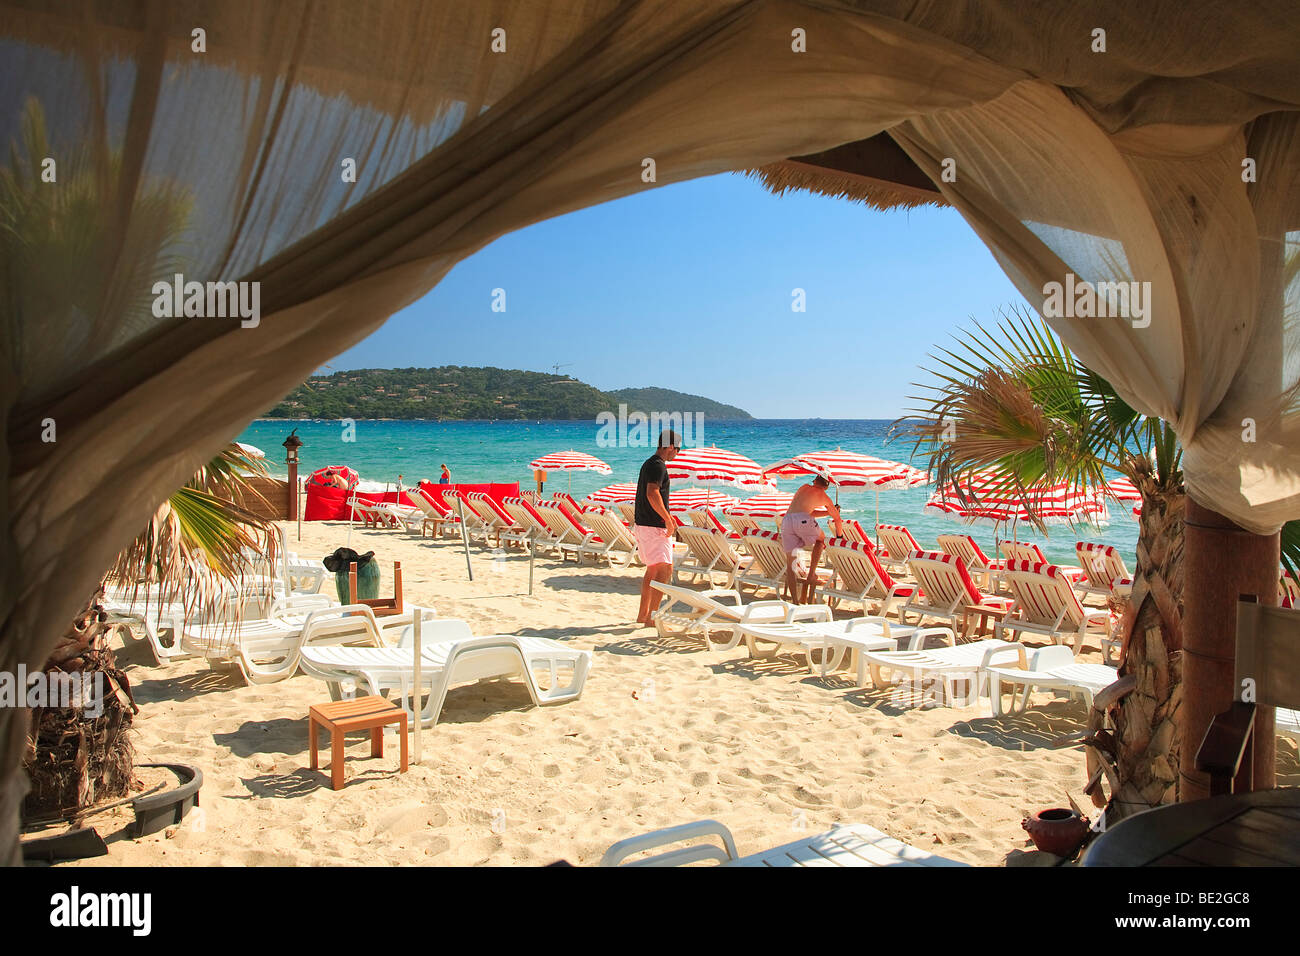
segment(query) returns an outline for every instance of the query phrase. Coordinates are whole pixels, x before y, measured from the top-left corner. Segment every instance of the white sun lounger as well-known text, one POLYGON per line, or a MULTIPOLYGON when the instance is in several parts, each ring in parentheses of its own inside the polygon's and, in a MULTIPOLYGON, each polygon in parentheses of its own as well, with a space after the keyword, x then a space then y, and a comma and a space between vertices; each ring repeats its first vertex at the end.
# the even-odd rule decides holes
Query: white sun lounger
MULTIPOLYGON (((993 664, 1014 662, 1019 659, 1020 645, 998 640, 985 640, 927 650, 867 651, 863 654, 875 686, 884 687, 887 683, 882 672, 887 671, 910 675, 912 682, 919 688, 928 677, 941 682, 944 703, 951 706, 959 699, 955 687, 957 681, 971 681, 974 694, 985 695, 988 682, 987 668, 993 664)), ((945 632, 950 640, 955 640, 953 632, 946 628, 937 628, 933 631, 945 632)))
POLYGON ((800 647, 804 651, 810 670, 825 679, 829 672, 840 668, 847 661, 856 673, 856 687, 865 687, 867 682, 867 664, 864 654, 871 651, 921 650, 931 638, 952 641, 952 630, 942 627, 923 628, 913 625, 903 625, 880 616, 867 616, 845 620, 831 620, 829 610, 822 605, 810 605, 788 615, 791 621, 779 623, 744 623, 737 625, 754 657, 770 656, 781 651, 783 646, 800 647), (770 643, 777 646, 769 651, 756 650, 755 643, 770 643), (820 651, 815 662, 813 651, 820 651))
POLYGON ((834 605, 847 601, 858 603, 864 612, 887 615, 900 604, 912 598, 919 589, 914 585, 896 582, 881 563, 878 554, 869 542, 851 542, 846 539, 831 538, 823 554, 833 574, 833 580, 818 587, 817 593, 834 605), (868 607, 868 601, 877 604, 874 609, 868 607))
POLYGON ((617 518, 602 512, 591 511, 583 513, 583 519, 601 541, 593 543, 602 549, 598 556, 605 558, 611 566, 625 568, 639 561, 637 544, 630 531, 617 518))
POLYGON ((1082 601, 1089 596, 1096 596, 1107 599, 1113 596, 1120 598, 1132 595, 1133 579, 1121 555, 1113 546, 1087 542, 1076 542, 1076 552, 1084 577, 1073 583, 1082 601))
POLYGON ((502 537, 507 540, 523 543, 531 541, 536 549, 559 550, 560 540, 551 530, 532 504, 521 498, 507 497, 502 499, 502 505, 514 521, 513 529, 502 537))
POLYGON ((995 637, 1027 633, 1050 637, 1057 645, 1073 640, 1073 652, 1078 654, 1088 633, 1097 633, 1106 661, 1119 645, 1110 638, 1111 616, 1107 609, 1084 608, 1072 586, 1068 569, 1021 560, 1008 560, 1003 579, 1016 601, 1002 621, 995 623, 993 631, 995 637))
POLYGON ((196 653, 183 645, 184 626, 231 620, 251 621, 265 619, 274 607, 287 608, 297 606, 316 608, 333 604, 327 596, 294 594, 273 599, 276 584, 256 581, 222 587, 215 600, 197 601, 189 608, 180 600, 161 601, 129 586, 106 588, 102 604, 111 621, 137 625, 144 631, 147 645, 156 663, 160 665, 193 657, 196 653), (162 641, 165 633, 171 641, 170 647, 162 641))
MULTIPOLYGON (((739 574, 737 580, 738 587, 751 586, 757 591, 762 588, 770 589, 780 595, 785 585, 787 558, 777 533, 757 529, 744 532, 740 540, 741 546, 754 558, 753 563, 739 574)), ((807 578, 807 565, 800 559, 796 558, 794 571, 801 585, 807 578)), ((817 587, 823 587, 829 583, 834 573, 829 568, 818 569, 817 587)))
POLYGON ((599 866, 667 867, 712 860, 723 866, 791 867, 796 866, 868 867, 963 867, 967 865, 906 845, 865 824, 838 824, 829 831, 740 858, 730 831, 718 821, 704 820, 656 831, 620 841, 609 848, 600 861, 599 866), (717 837, 722 845, 699 843, 625 863, 629 856, 678 843, 717 837))
POLYGON ((738 555, 733 548, 730 539, 723 535, 689 525, 678 525, 677 536, 687 547, 688 553, 675 561, 673 572, 675 578, 680 575, 703 576, 712 586, 714 574, 722 574, 725 588, 734 588, 738 577, 753 562, 751 557, 738 555))
POLYGON ((737 590, 715 589, 700 591, 661 582, 651 582, 650 586, 662 592, 664 597, 653 618, 660 637, 702 636, 708 650, 727 650, 736 647, 743 637, 734 627, 741 622, 757 621, 780 622, 785 621, 788 605, 783 602, 758 602, 745 606, 737 590), (716 630, 726 630, 729 638, 725 642, 715 643, 709 634, 716 630), (686 605, 686 610, 673 610, 679 604, 686 605))
POLYGON ((374 694, 397 691, 397 701, 414 717, 418 698, 425 698, 419 714, 423 726, 436 727, 449 687, 462 682, 515 677, 522 678, 535 705, 542 706, 580 698, 593 655, 588 651, 577 650, 550 639, 511 635, 473 636, 468 623, 453 619, 436 619, 422 624, 421 687, 414 687, 413 629, 406 630, 398 647, 380 648, 350 647, 308 647, 302 651, 303 672, 329 683, 332 696, 340 697, 340 685, 348 679, 355 681, 363 693, 374 694), (548 679, 544 685, 538 678, 544 674, 548 679))
MULTIPOLYGON (((226 624, 186 625, 182 641, 185 647, 212 660, 233 659, 249 684, 267 684, 292 677, 297 670, 302 649, 311 643, 366 643, 377 647, 383 644, 380 630, 371 608, 363 604, 309 607, 300 597, 294 605, 278 603, 266 620, 226 624)), ((312 596, 328 600, 324 595, 312 596)))
POLYGON ((1118 679, 1117 669, 1106 665, 1076 662, 1073 653, 1068 647, 1056 645, 1028 651, 1021 644, 1019 659, 1016 665, 992 665, 987 668, 990 683, 989 690, 993 715, 1024 712, 1028 706, 1029 695, 1033 689, 1049 689, 1083 697, 1086 708, 1091 708, 1093 696, 1118 679), (1003 684, 1012 684, 1010 706, 1004 710, 1002 699, 1003 684), (1017 687, 1023 689, 1017 706, 1017 687))

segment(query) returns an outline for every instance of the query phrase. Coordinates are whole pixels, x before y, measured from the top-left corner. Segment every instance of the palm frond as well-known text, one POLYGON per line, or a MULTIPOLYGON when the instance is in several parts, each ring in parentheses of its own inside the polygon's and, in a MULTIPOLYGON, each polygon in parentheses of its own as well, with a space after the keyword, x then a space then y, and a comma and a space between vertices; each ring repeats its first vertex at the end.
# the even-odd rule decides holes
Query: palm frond
POLYGON ((1290 521, 1283 525, 1280 536, 1281 542, 1281 561, 1285 568, 1294 576, 1300 580, 1300 521, 1290 521))

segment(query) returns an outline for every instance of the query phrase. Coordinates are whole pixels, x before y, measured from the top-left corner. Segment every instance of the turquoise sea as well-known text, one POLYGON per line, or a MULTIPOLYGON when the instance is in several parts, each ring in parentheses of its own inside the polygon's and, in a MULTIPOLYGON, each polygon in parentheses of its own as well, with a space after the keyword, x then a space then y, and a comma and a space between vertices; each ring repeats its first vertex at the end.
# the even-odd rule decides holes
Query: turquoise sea
MULTIPOLYGON (((462 421, 356 420, 354 441, 344 441, 345 430, 339 421, 257 420, 238 439, 266 451, 270 473, 285 476, 283 441, 295 426, 302 441, 300 475, 328 465, 347 465, 369 481, 401 481, 407 487, 422 479, 436 480, 442 463, 448 464, 454 482, 520 481, 522 488, 533 487, 528 462, 547 453, 572 449, 592 454, 608 463, 614 472, 607 477, 588 472, 551 472, 546 491, 569 490, 579 498, 608 484, 635 480, 640 464, 652 451, 643 447, 598 447, 599 427, 592 421, 462 421)), ((787 420, 705 421, 691 444, 711 444, 744 454, 765 466, 795 454, 838 448, 908 463, 913 444, 905 439, 888 440, 889 420, 787 420)), ((1037 541, 1051 560, 1075 565, 1074 541, 1095 540, 1117 546, 1132 568, 1138 528, 1129 506, 1112 504, 1110 524, 1107 528, 1052 526, 1047 539, 1020 525, 1016 532, 1018 538, 1037 541)), ((936 535, 962 528, 961 522, 921 511, 931 490, 930 485, 879 493, 880 521, 906 525, 922 546, 934 546, 936 535)), ((840 493, 842 510, 869 528, 875 521, 876 494, 855 488, 840 493)), ((976 524, 968 530, 988 553, 996 533, 990 525, 976 524)), ((716 485, 716 489, 743 499, 752 492, 716 485)), ((797 481, 780 481, 780 490, 794 491, 797 481)), ((998 528, 998 536, 1009 537, 1009 532, 998 528)))

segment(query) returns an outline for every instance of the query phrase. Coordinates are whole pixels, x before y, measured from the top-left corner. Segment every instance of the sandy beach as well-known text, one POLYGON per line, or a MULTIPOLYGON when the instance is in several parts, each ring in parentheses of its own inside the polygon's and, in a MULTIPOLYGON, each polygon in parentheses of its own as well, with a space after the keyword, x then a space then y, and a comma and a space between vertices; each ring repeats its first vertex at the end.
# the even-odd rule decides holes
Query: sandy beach
MULTIPOLYGON (((497 681, 454 688, 438 727, 423 734, 423 762, 398 775, 397 738, 389 733, 384 757, 372 759, 362 735, 349 738, 345 789, 330 790, 327 769, 308 770, 306 709, 329 698, 324 684, 302 675, 277 684, 246 687, 238 672, 215 672, 200 660, 155 667, 141 645, 122 653, 141 710, 135 720, 136 760, 193 762, 204 771, 201 811, 177 828, 136 841, 110 838, 110 855, 76 865, 544 864, 561 859, 580 865, 595 864, 609 844, 628 836, 701 818, 715 818, 732 829, 742 854, 797 839, 842 822, 867 822, 899 840, 979 866, 1021 862, 1031 846, 1019 824, 1024 812, 1065 804, 1067 793, 1086 810, 1082 751, 1050 748, 1051 739, 1083 727, 1083 704, 1045 697, 1024 716, 993 719, 986 701, 965 709, 911 707, 888 690, 855 689, 846 671, 824 683, 794 657, 752 662, 744 649, 710 653, 696 640, 663 640, 652 629, 632 627, 640 572, 538 557, 534 597, 527 596, 528 558, 472 546, 473 582, 459 540, 355 528, 351 545, 382 560, 383 591, 391 587, 391 561, 402 561, 407 600, 470 622, 475 633, 519 633, 554 638, 595 653, 583 698, 560 706, 534 707, 523 684, 497 681)), ((344 544, 348 527, 330 522, 288 526, 291 549, 317 558, 344 544)), ((1300 783, 1294 745, 1279 742, 1279 785, 1300 783)))

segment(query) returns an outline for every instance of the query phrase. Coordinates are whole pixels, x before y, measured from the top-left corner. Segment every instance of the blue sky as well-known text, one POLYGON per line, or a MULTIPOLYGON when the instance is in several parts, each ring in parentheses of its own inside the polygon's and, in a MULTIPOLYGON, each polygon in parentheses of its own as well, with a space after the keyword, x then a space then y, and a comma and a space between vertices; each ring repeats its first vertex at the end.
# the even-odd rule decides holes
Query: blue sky
POLYGON ((379 331, 329 363, 328 369, 457 365, 551 370, 551 366, 600 388, 657 386, 676 389, 736 405, 761 418, 892 418, 902 413, 928 352, 973 319, 988 321, 1002 307, 1024 301, 956 211, 932 208, 878 212, 859 204, 800 193, 777 198, 744 176, 724 175, 664 187, 550 220, 503 237, 457 266, 428 296, 393 316, 379 331), (806 313, 791 312, 792 289, 806 290, 806 313), (506 312, 491 311, 494 288, 506 289, 506 312))

